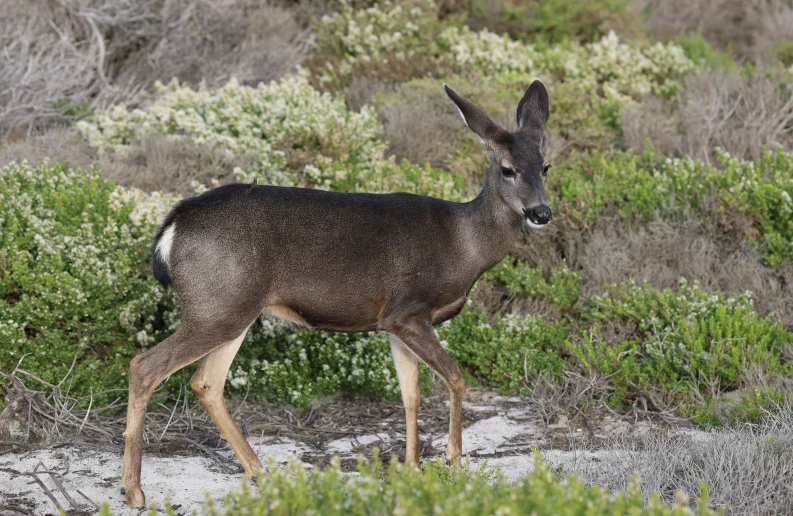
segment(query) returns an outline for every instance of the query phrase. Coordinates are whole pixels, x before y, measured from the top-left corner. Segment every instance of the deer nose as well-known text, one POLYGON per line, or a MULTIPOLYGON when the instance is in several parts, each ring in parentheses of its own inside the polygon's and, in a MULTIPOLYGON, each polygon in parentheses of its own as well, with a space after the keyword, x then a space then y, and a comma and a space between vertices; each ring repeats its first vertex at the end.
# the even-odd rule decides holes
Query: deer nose
POLYGON ((526 215, 527 220, 532 224, 539 226, 545 226, 550 222, 552 217, 552 213, 548 205, 542 205, 537 207, 527 210, 526 215))

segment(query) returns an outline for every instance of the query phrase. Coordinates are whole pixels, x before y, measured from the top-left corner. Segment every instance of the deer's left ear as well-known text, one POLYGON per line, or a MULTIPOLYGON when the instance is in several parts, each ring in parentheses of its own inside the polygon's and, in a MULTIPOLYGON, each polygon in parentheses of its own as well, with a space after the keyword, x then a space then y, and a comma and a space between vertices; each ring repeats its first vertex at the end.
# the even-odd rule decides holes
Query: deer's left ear
POLYGON ((528 88, 517 108, 517 120, 519 129, 526 137, 535 142, 539 146, 541 143, 546 124, 549 118, 549 95, 543 83, 539 80, 535 79, 528 88))

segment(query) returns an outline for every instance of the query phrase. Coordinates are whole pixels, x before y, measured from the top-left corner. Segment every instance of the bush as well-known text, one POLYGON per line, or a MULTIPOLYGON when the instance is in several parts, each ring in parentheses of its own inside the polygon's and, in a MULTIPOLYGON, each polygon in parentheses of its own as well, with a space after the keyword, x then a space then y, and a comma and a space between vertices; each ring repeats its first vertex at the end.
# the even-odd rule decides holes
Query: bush
POLYGON ((239 181, 252 181, 283 186, 312 186, 339 191, 406 191, 431 194, 449 199, 459 199, 466 195, 461 178, 442 170, 402 163, 384 157, 387 145, 379 137, 383 130, 371 108, 365 107, 358 113, 347 111, 343 98, 320 92, 311 87, 305 72, 254 88, 242 86, 233 81, 213 93, 203 88, 196 91, 172 81, 168 86, 157 85, 155 101, 144 108, 131 111, 119 106, 105 112, 97 112, 91 120, 78 123, 78 129, 91 145, 101 152, 114 152, 123 156, 129 151, 130 145, 141 141, 150 135, 162 134, 227 154, 229 159, 241 154, 252 164, 250 170, 234 169, 233 176, 239 181))
MULTIPOLYGON (((449 467, 439 461, 425 464, 425 471, 393 461, 386 470, 377 458, 370 464, 359 462, 357 475, 343 474, 337 458, 324 471, 316 470, 307 472, 302 464, 293 461, 286 469, 271 468, 271 476, 258 489, 257 495, 244 485, 241 490, 228 496, 220 508, 210 502, 205 514, 245 515, 250 514, 320 514, 335 515, 394 514, 432 514, 453 512, 462 515, 499 514, 552 514, 562 516, 585 515, 687 515, 693 513, 687 508, 677 504, 671 507, 660 502, 657 494, 644 504, 637 477, 632 479, 626 491, 611 494, 606 488, 588 486, 575 476, 558 477, 537 454, 534 471, 512 483, 501 477, 494 478, 484 469, 449 467)), ((695 514, 704 515, 713 514, 708 508, 707 489, 698 500, 695 514)), ((106 505, 99 514, 110 514, 106 505)), ((174 515, 173 508, 167 507, 167 514, 174 515)))
POLYGON ((486 28, 493 33, 508 33, 512 38, 527 41, 539 40, 548 43, 557 43, 567 41, 575 41, 583 44, 589 43, 613 30, 625 38, 642 38, 646 32, 637 4, 628 0, 563 1, 555 0, 534 0, 529 2, 517 0, 440 0, 441 13, 463 13, 467 15, 465 23, 476 31, 486 28))
POLYGON ((563 324, 547 322, 535 317, 510 314, 491 322, 482 310, 468 308, 455 318, 438 328, 438 334, 449 353, 470 380, 497 388, 503 393, 513 392, 522 388, 530 381, 545 373, 556 379, 560 379, 566 364, 561 355, 562 345, 569 333, 563 324))
POLYGON ((154 81, 174 78, 195 85, 203 81, 214 88, 234 77, 247 84, 275 79, 292 70, 308 53, 308 33, 295 13, 271 4, 248 0, 222 0, 215 5, 193 0, 175 3, 158 0, 144 0, 137 2, 89 0, 54 4, 45 0, 33 0, 7 7, 0 22, 0 70, 0 135, 13 128, 24 130, 75 121, 113 103, 140 101, 154 81))
POLYGON ((72 170, 61 164, 51 165, 44 162, 33 168, 24 163, 7 165, 0 172, 0 338, 0 369, 9 371, 22 360, 20 367, 55 385, 64 379, 74 359, 76 364, 67 383, 74 397, 125 385, 126 363, 142 347, 147 346, 169 329, 174 318, 172 297, 167 296, 145 268, 152 234, 172 199, 158 194, 148 196, 136 191, 119 188, 92 172, 72 170))
POLYGON ((645 221, 655 212, 673 209, 690 209, 693 213, 702 212, 706 201, 713 196, 717 197, 716 215, 724 213, 739 213, 743 217, 749 217, 757 231, 751 241, 760 248, 767 264, 776 265, 793 258, 793 217, 793 201, 790 193, 793 189, 793 156, 779 149, 775 153, 767 150, 758 161, 742 161, 723 152, 718 152, 721 169, 690 159, 659 159, 651 147, 642 157, 625 154, 617 154, 609 158, 598 154, 583 156, 565 163, 562 169, 549 174, 549 199, 557 204, 553 211, 559 211, 579 225, 588 226, 609 210, 615 210, 623 219, 645 221))
MULTIPOLYGON (((584 43, 590 43, 611 31, 618 31, 622 37, 639 37, 644 31, 642 21, 635 3, 631 0, 538 0, 530 6, 526 17, 529 21, 528 33, 531 37, 543 40, 549 43, 556 43, 568 40, 572 40, 584 43)), ((520 12, 509 11, 510 17, 520 17, 520 12)))
POLYGON ((793 335, 779 324, 757 317, 748 294, 734 298, 708 293, 683 281, 677 293, 668 290, 661 292, 631 284, 612 288, 606 296, 596 296, 591 299, 592 307, 584 317, 591 318, 592 324, 579 338, 568 343, 568 349, 588 372, 608 378, 613 390, 610 400, 612 404, 625 407, 641 397, 661 410, 679 405, 683 412, 692 415, 713 396, 740 387, 743 373, 748 367, 758 367, 770 374, 783 371, 788 377, 793 370, 783 357, 784 348, 793 342, 793 335))

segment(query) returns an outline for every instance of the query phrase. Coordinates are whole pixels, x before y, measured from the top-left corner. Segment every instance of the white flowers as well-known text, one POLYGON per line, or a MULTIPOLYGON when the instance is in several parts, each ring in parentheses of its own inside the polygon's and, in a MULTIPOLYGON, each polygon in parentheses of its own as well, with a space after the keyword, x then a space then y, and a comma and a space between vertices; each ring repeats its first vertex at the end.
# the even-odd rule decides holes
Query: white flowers
POLYGON ((96 114, 92 121, 81 121, 77 128, 91 145, 103 152, 124 153, 129 144, 139 140, 148 133, 162 133, 174 138, 187 138, 198 144, 209 146, 233 155, 243 154, 255 157, 256 164, 252 170, 234 169, 235 176, 242 181, 258 180, 263 183, 289 186, 302 184, 296 170, 290 169, 287 162, 287 151, 303 149, 312 159, 306 166, 306 177, 313 182, 330 186, 333 182, 345 180, 351 171, 373 171, 383 166, 385 145, 378 137, 381 127, 369 107, 356 114, 347 110, 343 99, 318 92, 308 83, 307 72, 301 70, 298 74, 254 88, 241 86, 233 79, 223 88, 211 92, 203 87, 196 91, 172 81, 169 85, 155 84, 155 102, 144 108, 130 111, 121 106, 96 114))
POLYGON ((475 67, 485 75, 508 74, 527 75, 525 83, 535 76, 547 77, 562 72, 564 82, 574 81, 593 91, 600 85, 607 94, 626 101, 631 97, 638 97, 652 93, 670 96, 676 93, 678 79, 694 69, 694 63, 687 58, 679 46, 659 44, 646 48, 622 44, 614 32, 610 32, 599 41, 585 46, 573 44, 538 50, 532 45, 512 40, 506 35, 499 36, 485 30, 477 33, 465 28, 452 27, 441 33, 440 38, 452 53, 457 64, 475 67))

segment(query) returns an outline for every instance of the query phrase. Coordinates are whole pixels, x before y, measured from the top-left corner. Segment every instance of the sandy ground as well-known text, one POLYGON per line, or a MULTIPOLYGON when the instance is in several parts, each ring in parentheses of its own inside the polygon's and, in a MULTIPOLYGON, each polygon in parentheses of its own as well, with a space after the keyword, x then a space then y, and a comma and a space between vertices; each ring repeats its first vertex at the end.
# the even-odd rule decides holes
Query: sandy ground
MULTIPOLYGON (((22 451, 12 451, 0 455, 0 515, 58 514, 59 507, 73 515, 94 513, 99 504, 109 501, 113 515, 136 515, 141 512, 125 506, 118 489, 123 449, 121 442, 107 443, 73 441, 22 451)), ((508 398, 484 392, 467 393, 464 409, 466 424, 463 435, 464 453, 470 456, 473 465, 488 460, 488 465, 500 468, 507 477, 514 478, 526 474, 533 467, 532 448, 538 446, 552 462, 562 465, 575 458, 582 459, 565 445, 586 434, 591 438, 619 435, 636 435, 655 430, 655 424, 647 422, 630 422, 607 415, 588 420, 581 428, 562 415, 548 424, 530 401, 518 397, 508 398)), ((246 424, 251 445, 265 464, 271 456, 278 465, 284 465, 292 457, 312 467, 325 465, 333 455, 340 455, 344 468, 353 469, 359 455, 370 456, 372 447, 380 448, 385 459, 391 454, 404 455, 404 424, 399 404, 352 399, 312 408, 308 416, 281 409, 294 417, 294 424, 285 423, 281 426, 246 424), (320 422, 333 420, 346 422, 335 427, 320 422)), ((144 448, 142 484, 149 505, 154 504, 160 511, 168 499, 179 515, 201 510, 208 494, 217 502, 242 483, 241 469, 225 443, 212 434, 198 449, 175 448, 156 441, 156 431, 148 434, 151 443, 144 448)), ((445 450, 448 407, 440 395, 424 402, 419 420, 423 459, 429 459, 445 450)))

